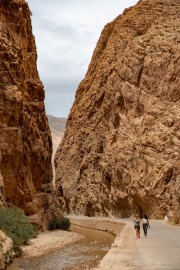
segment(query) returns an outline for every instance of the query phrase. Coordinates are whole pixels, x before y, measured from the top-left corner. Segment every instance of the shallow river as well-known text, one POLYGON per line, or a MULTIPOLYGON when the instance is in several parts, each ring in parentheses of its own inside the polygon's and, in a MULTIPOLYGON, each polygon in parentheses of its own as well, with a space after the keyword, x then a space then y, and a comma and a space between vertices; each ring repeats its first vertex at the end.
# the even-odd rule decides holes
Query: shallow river
POLYGON ((110 233, 98 230, 86 228, 74 225, 72 225, 70 232, 77 232, 84 235, 84 239, 83 239, 64 248, 37 258, 24 258, 22 257, 15 260, 12 265, 7 268, 9 270, 77 270, 88 269, 97 265, 99 261, 103 258, 110 248, 115 238, 115 236, 110 233))

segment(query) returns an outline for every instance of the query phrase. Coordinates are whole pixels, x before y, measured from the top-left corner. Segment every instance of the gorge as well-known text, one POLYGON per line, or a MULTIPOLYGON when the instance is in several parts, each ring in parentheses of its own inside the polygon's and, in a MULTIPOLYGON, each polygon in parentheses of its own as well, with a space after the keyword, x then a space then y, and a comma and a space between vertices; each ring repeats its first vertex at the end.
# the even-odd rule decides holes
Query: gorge
MULTIPOLYGON (((63 120, 63 125, 58 129, 56 119, 49 115, 49 124, 45 110, 44 101, 45 91, 37 70, 37 53, 31 23, 31 12, 25 0, 0 0, 0 7, 0 191, 0 207, 6 207, 12 205, 20 207, 38 229, 43 230, 47 229, 49 220, 54 216, 62 216, 62 214, 78 214, 91 217, 115 217, 127 218, 137 213, 141 216, 146 212, 150 218, 161 219, 165 217, 174 224, 180 224, 180 88, 180 0, 141 0, 133 7, 127 9, 113 21, 105 26, 95 49, 85 77, 81 82, 77 90, 75 100, 68 118, 63 120), (59 136, 64 136, 55 155, 56 180, 53 184, 52 157, 52 137, 54 141, 54 151, 59 141, 59 136), (52 135, 49 126, 54 120, 54 125, 52 135)), ((4 269, 5 265, 3 258, 9 250, 13 258, 13 248, 12 241, 1 231, 0 268, 4 269), (2 249, 6 250, 3 255, 2 249)))

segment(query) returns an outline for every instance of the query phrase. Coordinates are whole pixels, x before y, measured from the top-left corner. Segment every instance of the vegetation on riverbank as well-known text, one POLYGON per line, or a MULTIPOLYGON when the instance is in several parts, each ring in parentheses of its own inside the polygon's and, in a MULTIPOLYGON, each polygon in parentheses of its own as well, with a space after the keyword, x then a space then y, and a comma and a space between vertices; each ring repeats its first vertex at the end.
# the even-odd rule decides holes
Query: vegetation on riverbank
POLYGON ((62 230, 68 230, 70 226, 70 220, 68 218, 64 217, 61 218, 53 217, 49 224, 49 230, 61 229, 62 230))
POLYGON ((14 247, 14 250, 17 255, 20 255, 22 251, 22 247, 23 245, 28 243, 29 239, 37 236, 37 231, 30 222, 22 210, 18 208, 13 206, 14 207, 2 208, 0 210, 0 230, 4 231, 4 233, 12 239, 14 247))

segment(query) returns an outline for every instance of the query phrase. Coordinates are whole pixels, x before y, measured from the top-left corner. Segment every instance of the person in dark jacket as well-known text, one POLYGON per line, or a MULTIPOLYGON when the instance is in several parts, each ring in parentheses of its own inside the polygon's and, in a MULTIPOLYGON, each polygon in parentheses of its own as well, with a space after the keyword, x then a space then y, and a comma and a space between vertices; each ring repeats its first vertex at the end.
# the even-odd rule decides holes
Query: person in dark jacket
POLYGON ((149 227, 150 229, 149 221, 147 216, 146 213, 142 219, 142 221, 143 229, 145 237, 147 237, 147 231, 149 227))

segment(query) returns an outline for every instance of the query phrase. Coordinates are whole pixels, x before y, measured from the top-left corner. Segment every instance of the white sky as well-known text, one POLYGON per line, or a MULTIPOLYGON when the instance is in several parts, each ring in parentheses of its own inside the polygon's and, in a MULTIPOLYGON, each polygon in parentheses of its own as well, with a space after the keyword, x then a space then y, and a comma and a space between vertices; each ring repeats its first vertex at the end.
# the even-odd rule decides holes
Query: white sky
POLYGON ((27 0, 33 15, 32 16, 33 32, 35 36, 38 56, 38 69, 40 77, 45 87, 45 96, 46 94, 45 104, 47 113, 59 117, 67 117, 74 100, 74 96, 79 83, 83 79, 92 56, 93 51, 100 36, 101 31, 106 24, 114 19, 123 12, 124 9, 137 3, 139 0, 53 0, 27 0))

